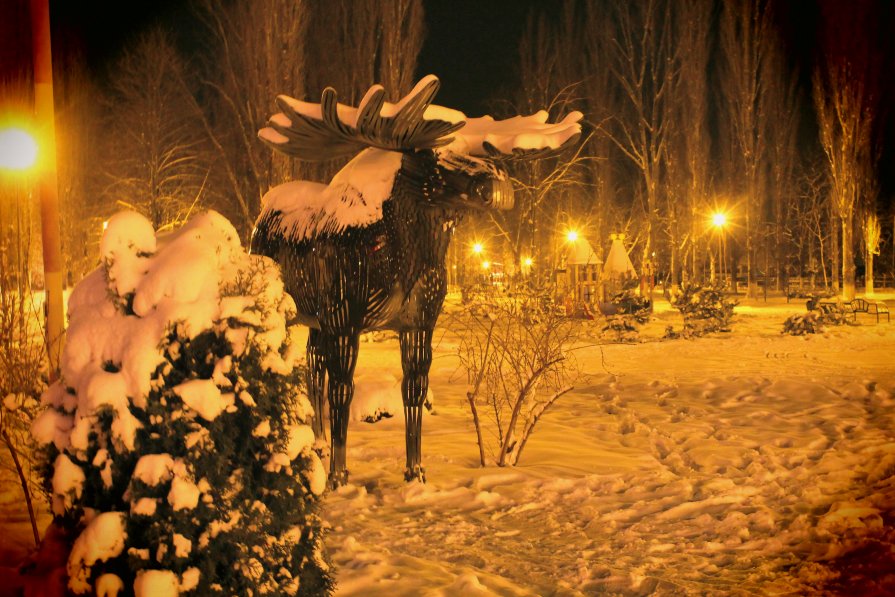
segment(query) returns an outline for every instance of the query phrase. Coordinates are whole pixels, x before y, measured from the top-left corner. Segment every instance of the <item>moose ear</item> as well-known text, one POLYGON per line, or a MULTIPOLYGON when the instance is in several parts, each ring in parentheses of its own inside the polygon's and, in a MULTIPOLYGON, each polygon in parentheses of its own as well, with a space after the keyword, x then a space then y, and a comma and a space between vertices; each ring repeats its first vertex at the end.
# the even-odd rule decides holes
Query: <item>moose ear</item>
POLYGON ((281 111, 270 118, 267 126, 259 131, 259 137, 274 148, 294 157, 312 161, 321 161, 354 154, 366 147, 376 147, 387 150, 400 151, 435 148, 453 141, 449 135, 465 125, 465 114, 430 105, 440 85, 438 78, 430 75, 420 80, 409 94, 393 105, 384 101, 385 92, 381 85, 375 85, 368 90, 357 108, 338 103, 336 91, 330 87, 324 90, 319 104, 304 102, 285 96, 278 96, 277 104, 281 111))

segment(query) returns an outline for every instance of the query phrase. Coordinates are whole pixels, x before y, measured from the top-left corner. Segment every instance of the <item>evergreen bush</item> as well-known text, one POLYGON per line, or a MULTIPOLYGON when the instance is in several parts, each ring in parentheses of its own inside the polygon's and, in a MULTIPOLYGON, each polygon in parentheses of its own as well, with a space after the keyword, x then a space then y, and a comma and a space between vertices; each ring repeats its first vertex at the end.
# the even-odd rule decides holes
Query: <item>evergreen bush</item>
POLYGON ((673 330, 665 335, 669 337, 692 337, 701 336, 709 333, 730 331, 730 326, 737 302, 724 296, 724 284, 716 283, 705 285, 697 283, 684 283, 673 297, 670 303, 682 313, 684 320, 684 328, 680 334, 676 334, 673 330))
POLYGON ((301 372, 293 365, 300 348, 292 343, 286 325, 296 307, 284 290, 276 265, 266 258, 245 253, 230 222, 211 211, 196 217, 167 238, 156 238, 149 221, 135 213, 121 213, 111 219, 102 242, 103 265, 76 286, 69 303, 70 326, 62 362, 62 377, 42 397, 48 408, 33 425, 34 436, 46 445, 47 477, 55 521, 75 538, 68 561, 69 587, 75 594, 198 595, 317 595, 330 593, 332 582, 322 550, 321 523, 315 511, 325 486, 325 470, 313 449, 312 408, 300 386, 301 372))
POLYGON ((824 332, 828 325, 838 326, 847 324, 848 321, 844 312, 836 310, 829 310, 813 309, 805 313, 792 315, 784 321, 782 333, 793 335, 804 335, 824 332))

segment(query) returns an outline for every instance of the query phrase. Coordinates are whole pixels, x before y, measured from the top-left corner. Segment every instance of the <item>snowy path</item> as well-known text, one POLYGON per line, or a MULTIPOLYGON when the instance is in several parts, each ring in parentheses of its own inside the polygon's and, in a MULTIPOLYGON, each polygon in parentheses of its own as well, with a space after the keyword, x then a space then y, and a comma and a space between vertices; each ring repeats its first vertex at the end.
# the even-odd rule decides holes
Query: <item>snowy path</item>
MULTIPOLYGON (((353 422, 348 441, 352 484, 328 498, 326 515, 333 527, 327 542, 338 569, 339 595, 437 595, 732 594, 803 593, 836 586, 844 554, 860 546, 894 546, 895 467, 895 328, 882 324, 845 328, 809 340, 780 336, 777 311, 744 314, 733 337, 609 346, 584 352, 592 377, 589 384, 563 399, 541 424, 516 469, 477 468, 474 435, 451 357, 442 356, 432 368, 438 415, 425 420, 424 446, 429 484, 406 486, 400 477, 403 466, 403 422, 398 418, 371 425, 353 422)), ((363 344, 359 371, 400 371, 395 342, 363 344)), ((447 340, 435 354, 451 354, 447 340)), ((780 305, 780 312, 799 308, 780 305)))

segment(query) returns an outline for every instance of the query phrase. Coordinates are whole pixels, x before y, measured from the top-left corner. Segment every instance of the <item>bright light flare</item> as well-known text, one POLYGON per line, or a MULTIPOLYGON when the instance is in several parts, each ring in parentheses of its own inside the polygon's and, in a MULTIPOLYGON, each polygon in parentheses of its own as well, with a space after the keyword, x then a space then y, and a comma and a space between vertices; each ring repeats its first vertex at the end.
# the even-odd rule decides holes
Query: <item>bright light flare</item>
POLYGON ((12 170, 25 170, 33 166, 36 162, 38 150, 37 143, 29 133, 19 128, 0 129, 0 168, 12 170))
POLYGON ((712 225, 718 228, 723 228, 727 222, 727 218, 726 214, 718 212, 712 215, 712 225))
POLYGON ((531 267, 533 263, 533 259, 530 257, 525 257, 523 261, 523 265, 527 267, 531 267))
POLYGON ((566 234, 566 240, 569 242, 575 242, 579 239, 579 235, 578 231, 574 230, 569 230, 566 234))
POLYGON ((477 242, 472 245, 472 252, 475 254, 480 254, 484 251, 484 247, 481 242, 477 242))
POLYGON ((482 265, 482 269, 487 270, 489 270, 491 266, 491 263, 488 261, 483 261, 481 265, 482 265))

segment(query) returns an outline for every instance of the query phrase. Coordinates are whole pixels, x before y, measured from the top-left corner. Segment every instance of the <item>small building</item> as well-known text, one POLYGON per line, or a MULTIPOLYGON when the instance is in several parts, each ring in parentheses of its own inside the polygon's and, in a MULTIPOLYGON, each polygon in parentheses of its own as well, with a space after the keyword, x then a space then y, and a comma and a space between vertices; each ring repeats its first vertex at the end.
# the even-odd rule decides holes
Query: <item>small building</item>
POLYGON ((569 244, 565 257, 566 271, 567 297, 571 298, 577 305, 594 305, 599 301, 601 285, 601 271, 602 261, 597 255, 590 243, 584 239, 580 238, 569 244))
POLYGON ((610 234, 611 244, 602 273, 601 278, 604 285, 604 300, 609 301, 612 297, 623 289, 626 283, 637 278, 637 273, 623 243, 625 234, 610 234))

